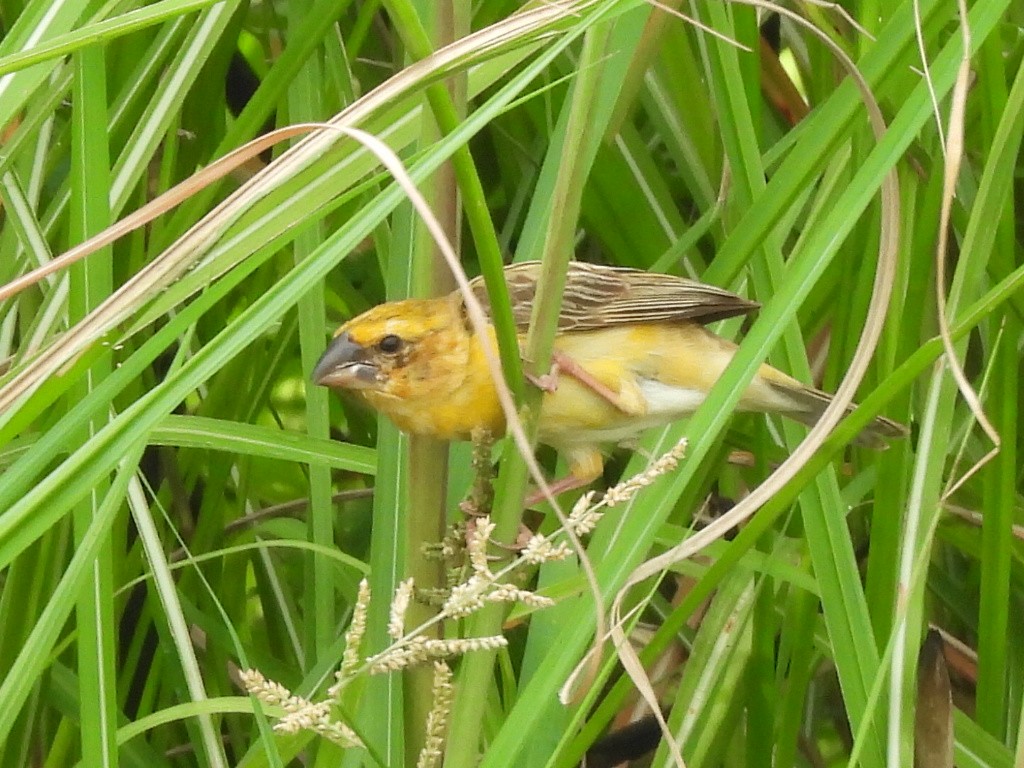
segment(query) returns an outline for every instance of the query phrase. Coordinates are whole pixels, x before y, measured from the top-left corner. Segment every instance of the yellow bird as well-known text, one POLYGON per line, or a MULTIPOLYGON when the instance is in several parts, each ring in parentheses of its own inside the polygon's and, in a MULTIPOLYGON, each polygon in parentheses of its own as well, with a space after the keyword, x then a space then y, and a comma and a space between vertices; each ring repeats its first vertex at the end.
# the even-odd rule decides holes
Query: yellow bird
MULTIPOLYGON (((569 457, 570 477, 556 486, 559 492, 591 482, 603 471, 602 446, 631 440, 650 427, 665 425, 695 412, 732 358, 737 346, 707 330, 703 324, 751 312, 760 305, 719 288, 683 278, 631 269, 571 262, 567 275, 553 361, 561 374, 543 395, 538 439, 569 457)), ((446 297, 386 302, 341 325, 313 372, 315 383, 350 393, 387 416, 404 432, 447 440, 466 440, 478 426, 500 435, 506 426, 480 340, 469 322, 462 295, 457 290, 446 297)), ((832 398, 764 363, 741 397, 739 410, 781 414, 813 425, 832 398)), ((505 268, 516 325, 525 333, 540 271, 540 262, 524 262, 505 268)), ((880 416, 860 435, 859 442, 878 448, 906 431, 903 426, 880 416)), ((482 278, 471 282, 476 296, 488 307, 482 278)))

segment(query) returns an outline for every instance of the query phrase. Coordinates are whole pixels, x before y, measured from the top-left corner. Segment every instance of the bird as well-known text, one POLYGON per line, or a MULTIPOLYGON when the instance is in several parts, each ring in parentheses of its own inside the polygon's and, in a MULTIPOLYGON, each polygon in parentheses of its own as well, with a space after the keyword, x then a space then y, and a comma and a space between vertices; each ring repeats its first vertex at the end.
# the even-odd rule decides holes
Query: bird
MULTIPOLYGON (((633 442, 645 429, 668 424, 695 412, 731 360, 738 346, 705 327, 708 323, 753 312, 761 305, 724 289, 681 277, 631 268, 570 261, 568 268, 553 353, 553 375, 535 381, 543 387, 537 439, 569 458, 569 476, 551 486, 559 492, 589 484, 602 474, 606 446, 633 442)), ((396 300, 377 305, 340 326, 311 374, 314 383, 347 393, 390 418, 404 432, 447 440, 468 440, 479 427, 497 435, 504 433, 505 419, 487 363, 484 344, 470 323, 463 294, 457 290, 441 298, 396 300)), ((829 394, 804 384, 768 364, 762 364, 740 398, 738 410, 781 414, 811 426, 832 400, 829 394)), ((509 265, 503 271, 521 344, 525 341, 541 265, 535 261, 509 265)), ((884 417, 876 417, 858 437, 857 442, 880 450, 906 433, 905 427, 884 417)), ((491 306, 481 277, 470 280, 470 287, 488 314, 491 306)), ((486 332, 494 340, 493 325, 486 332)))

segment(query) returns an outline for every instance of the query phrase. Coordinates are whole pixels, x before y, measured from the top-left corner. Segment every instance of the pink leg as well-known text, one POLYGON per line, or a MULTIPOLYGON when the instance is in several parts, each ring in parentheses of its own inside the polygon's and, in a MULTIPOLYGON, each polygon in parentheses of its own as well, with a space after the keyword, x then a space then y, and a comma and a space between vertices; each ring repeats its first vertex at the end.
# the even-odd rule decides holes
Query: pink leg
POLYGON ((552 365, 549 373, 539 377, 527 374, 528 380, 536 386, 546 392, 553 392, 557 390, 559 373, 564 373, 572 377, 620 410, 624 410, 620 395, 595 378, 569 355, 556 349, 552 354, 552 365))
MULTIPOLYGON (((549 484, 551 495, 556 497, 568 491, 588 485, 591 481, 590 479, 580 478, 569 474, 568 476, 549 484)), ((525 502, 525 507, 531 507, 548 499, 541 490, 537 489, 528 495, 525 502)))

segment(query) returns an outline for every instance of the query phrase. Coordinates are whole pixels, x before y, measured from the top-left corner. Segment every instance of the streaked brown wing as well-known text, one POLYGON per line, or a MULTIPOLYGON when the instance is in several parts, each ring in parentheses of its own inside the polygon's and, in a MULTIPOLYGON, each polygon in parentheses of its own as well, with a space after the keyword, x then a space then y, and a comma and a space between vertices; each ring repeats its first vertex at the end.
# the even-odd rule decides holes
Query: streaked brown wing
MULTIPOLYGON (((759 307, 757 303, 743 298, 723 289, 684 278, 627 268, 595 265, 582 262, 571 262, 568 270, 558 329, 565 331, 591 330, 624 324, 663 322, 694 322, 702 324, 749 313, 759 307)), ((540 261, 518 263, 505 268, 505 274, 516 324, 524 330, 528 325, 534 300, 535 287, 540 271, 540 261)), ((474 292, 488 310, 489 304, 482 278, 471 281, 474 292)))

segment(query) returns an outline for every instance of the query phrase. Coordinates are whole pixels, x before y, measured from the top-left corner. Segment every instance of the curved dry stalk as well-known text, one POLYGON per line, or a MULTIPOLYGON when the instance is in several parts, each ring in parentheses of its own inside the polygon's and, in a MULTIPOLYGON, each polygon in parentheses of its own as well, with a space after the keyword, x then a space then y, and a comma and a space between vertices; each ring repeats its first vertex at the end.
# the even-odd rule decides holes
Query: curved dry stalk
POLYGON ((0 286, 0 301, 11 298, 56 272, 67 268, 107 245, 136 230, 177 206, 211 184, 221 179, 244 164, 282 141, 316 130, 319 124, 297 124, 277 129, 250 141, 220 158, 188 178, 176 185, 109 227, 42 265, 0 286))
POLYGON ((946 255, 948 247, 951 211, 964 150, 964 136, 966 103, 969 87, 971 37, 965 0, 958 0, 958 7, 961 18, 961 33, 964 52, 953 88, 947 137, 943 148, 946 162, 944 168, 943 187, 936 254, 936 298, 939 334, 942 340, 947 364, 961 394, 980 425, 993 444, 993 448, 981 458, 943 493, 941 500, 945 501, 971 477, 1000 452, 1001 436, 986 416, 978 394, 968 380, 953 344, 946 307, 946 255))
MULTIPOLYGON (((612 602, 609 636, 623 666, 652 710, 659 724, 676 764, 685 768, 680 747, 669 729, 636 651, 631 646, 623 629, 627 617, 622 615, 623 602, 629 590, 635 585, 692 556, 748 519, 800 471, 843 417, 867 369, 881 335, 892 290, 898 254, 900 209, 898 179, 894 168, 885 175, 880 192, 882 201, 881 212, 879 256, 868 313, 862 333, 848 369, 830 404, 799 446, 766 480, 728 512, 681 544, 642 564, 629 576, 612 602)), ((884 134, 886 125, 879 106, 868 84, 854 63, 838 45, 812 23, 790 10, 762 0, 731 0, 744 4, 770 9, 791 19, 816 35, 834 54, 852 78, 861 93, 876 140, 884 134)))
MULTIPOLYGON (((331 130, 319 130, 308 136, 263 169, 208 213, 187 232, 126 282, 77 324, 53 339, 48 347, 24 365, 0 390, 0 413, 7 411, 109 333, 154 295, 200 263, 227 229, 255 203, 285 181, 308 167, 325 153, 338 138, 331 130)), ((414 63, 343 110, 328 122, 332 126, 355 127, 417 86, 458 65, 470 55, 485 55, 518 38, 546 33, 573 10, 587 7, 596 0, 571 0, 559 4, 535 8, 508 18, 444 47, 429 57, 414 63)), ((94 236, 90 243, 109 242, 110 230, 94 236)), ((61 260, 59 268, 68 263, 61 260)))
POLYGON ((935 118, 935 124, 939 137, 939 144, 944 157, 947 157, 947 152, 945 131, 942 122, 940 108, 931 73, 924 39, 923 26, 920 14, 920 0, 913 0, 912 6, 913 10, 915 36, 922 65, 922 76, 927 87, 935 118))
MULTIPOLYGON (((946 362, 959 390, 994 445, 993 449, 980 460, 941 496, 940 504, 1000 450, 1000 437, 985 416, 976 393, 967 380, 953 345, 947 317, 945 259, 948 243, 951 211, 963 153, 964 119, 970 72, 971 37, 965 0, 958 0, 963 52, 952 93, 949 122, 944 148, 945 161, 936 258, 936 300, 939 330, 946 362)), ((905 609, 900 611, 893 629, 893 659, 889 687, 888 759, 898 761, 902 751, 903 736, 901 727, 904 708, 903 687, 908 655, 908 631, 905 609)), ((919 542, 930 542, 940 516, 933 515, 927 532, 919 533, 921 514, 919 494, 914 494, 915 503, 910 507, 904 540, 910 543, 901 554, 897 587, 903 595, 922 578, 914 568, 914 549, 919 548, 919 542)), ((927 405, 934 413, 936 388, 931 388, 927 405)), ((928 417, 925 422, 926 435, 933 419, 928 417)))

